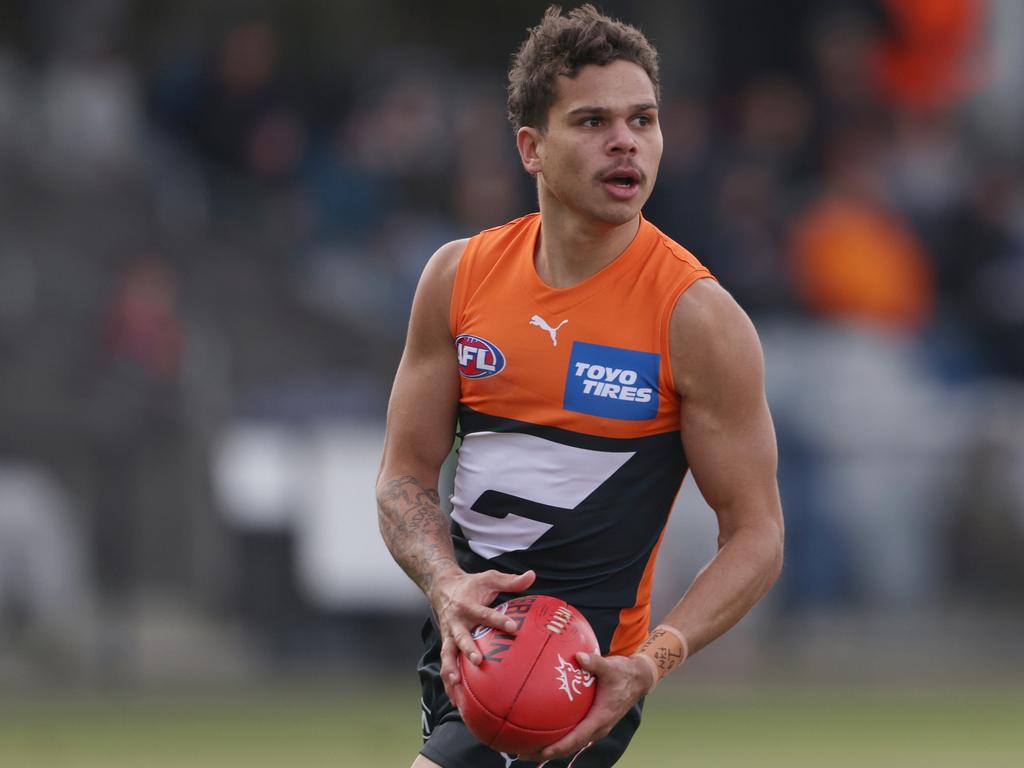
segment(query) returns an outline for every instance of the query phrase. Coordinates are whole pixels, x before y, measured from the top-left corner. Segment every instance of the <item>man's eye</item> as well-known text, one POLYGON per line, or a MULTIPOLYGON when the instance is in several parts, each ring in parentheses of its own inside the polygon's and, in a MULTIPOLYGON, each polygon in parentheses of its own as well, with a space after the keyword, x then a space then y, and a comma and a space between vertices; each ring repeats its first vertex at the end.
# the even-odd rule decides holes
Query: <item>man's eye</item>
POLYGON ((583 120, 581 124, 586 127, 598 127, 602 124, 601 118, 595 117, 591 117, 583 120))
POLYGON ((637 124, 643 127, 649 126, 652 122, 651 116, 643 115, 639 115, 635 120, 637 124))

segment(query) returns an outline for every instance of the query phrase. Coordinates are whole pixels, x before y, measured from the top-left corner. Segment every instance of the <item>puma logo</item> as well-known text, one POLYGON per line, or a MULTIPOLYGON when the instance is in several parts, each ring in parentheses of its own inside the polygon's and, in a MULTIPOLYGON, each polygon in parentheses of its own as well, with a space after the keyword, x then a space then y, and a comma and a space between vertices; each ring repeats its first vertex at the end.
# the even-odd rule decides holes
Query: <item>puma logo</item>
POLYGON ((552 328, 543 318, 538 315, 533 315, 530 321, 530 325, 536 326, 547 332, 550 336, 553 346, 557 346, 557 332, 564 324, 568 323, 568 319, 561 321, 556 327, 552 328))

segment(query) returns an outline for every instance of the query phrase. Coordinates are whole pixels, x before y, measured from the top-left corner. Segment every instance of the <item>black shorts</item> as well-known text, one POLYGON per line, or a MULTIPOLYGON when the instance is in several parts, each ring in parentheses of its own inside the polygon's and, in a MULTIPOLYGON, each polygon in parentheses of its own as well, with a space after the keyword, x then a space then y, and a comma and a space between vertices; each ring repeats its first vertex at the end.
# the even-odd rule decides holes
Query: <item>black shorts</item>
MULTIPOLYGON (((419 752, 443 768, 526 768, 537 764, 517 760, 515 756, 493 751, 477 740, 464 724, 457 708, 446 695, 440 673, 441 638, 432 617, 425 622, 422 632, 424 652, 418 666, 422 695, 421 703, 424 745, 419 752)), ((640 723, 643 700, 641 700, 616 725, 608 735, 580 752, 575 759, 569 757, 547 762, 544 768, 566 768, 571 764, 572 768, 609 768, 620 758, 640 723)))

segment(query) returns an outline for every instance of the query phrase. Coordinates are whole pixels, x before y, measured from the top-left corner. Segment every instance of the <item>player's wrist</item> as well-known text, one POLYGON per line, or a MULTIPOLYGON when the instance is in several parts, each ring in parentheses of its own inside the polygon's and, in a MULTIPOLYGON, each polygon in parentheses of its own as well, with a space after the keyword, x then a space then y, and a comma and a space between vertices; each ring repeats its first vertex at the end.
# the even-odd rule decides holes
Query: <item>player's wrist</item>
POLYGON ((684 662, 689 655, 689 646, 685 635, 679 630, 671 625, 661 624, 654 628, 646 641, 634 655, 640 658, 653 675, 653 682, 645 693, 650 693, 664 677, 668 675, 671 671, 684 662))
POLYGON ((430 602, 436 604, 442 595, 449 590, 452 584, 462 577, 467 575, 454 560, 447 560, 440 563, 436 569, 432 572, 424 585, 423 591, 430 602))
POLYGON ((629 657, 638 662, 638 667, 641 671, 637 673, 643 681, 641 696, 646 696, 652 692, 660 680, 659 670, 653 658, 647 655, 638 652, 629 657))

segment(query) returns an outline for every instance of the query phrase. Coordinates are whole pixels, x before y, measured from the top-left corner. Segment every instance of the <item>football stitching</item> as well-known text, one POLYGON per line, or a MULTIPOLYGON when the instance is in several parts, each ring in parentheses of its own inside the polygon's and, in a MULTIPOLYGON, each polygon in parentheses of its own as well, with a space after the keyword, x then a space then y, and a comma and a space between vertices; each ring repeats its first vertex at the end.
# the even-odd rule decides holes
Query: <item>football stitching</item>
POLYGON ((545 626, 546 629, 560 635, 571 623, 574 617, 572 612, 565 604, 556 610, 545 626))

